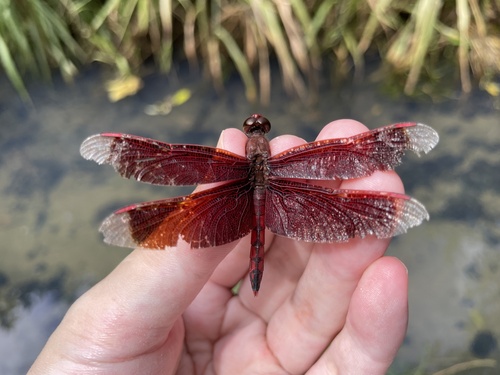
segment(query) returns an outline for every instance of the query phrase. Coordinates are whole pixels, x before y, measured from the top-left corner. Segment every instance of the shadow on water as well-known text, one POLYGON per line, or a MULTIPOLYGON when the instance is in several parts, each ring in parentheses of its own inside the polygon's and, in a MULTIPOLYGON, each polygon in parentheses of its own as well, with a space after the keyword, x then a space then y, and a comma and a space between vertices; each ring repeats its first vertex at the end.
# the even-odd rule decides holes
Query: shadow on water
POLYGON ((418 121, 432 125, 440 134, 441 141, 435 150, 421 158, 409 156, 398 170, 409 194, 424 202, 431 215, 431 221, 394 240, 388 252, 402 259, 408 267, 410 280, 410 322, 407 337, 393 367, 393 373, 419 365, 429 369, 437 369, 472 358, 499 358, 500 312, 500 126, 498 102, 479 91, 466 98, 451 98, 438 103, 388 98, 373 84, 348 85, 322 92, 317 107, 307 108, 275 90, 271 108, 259 108, 246 103, 241 82, 230 81, 225 93, 218 97, 199 77, 180 74, 177 80, 152 75, 145 78, 145 88, 137 95, 114 104, 109 103, 103 90, 103 75, 96 69, 90 69, 71 87, 58 82, 50 86, 39 84, 31 88, 33 108, 24 107, 3 77, 0 87, 0 191, 2 195, 0 216, 2 253, 0 268, 0 374, 24 374, 72 301, 112 270, 129 251, 105 246, 97 230, 102 219, 114 209, 130 203, 178 195, 191 189, 153 187, 122 179, 108 168, 83 160, 79 154, 79 144, 89 135, 104 131, 132 133, 171 142, 215 145, 220 131, 228 127, 239 127, 248 114, 260 111, 273 122, 272 137, 282 134, 297 134, 310 142, 327 122, 340 118, 354 118, 372 128, 400 121, 418 121), (166 116, 147 116, 143 108, 184 87, 194 92, 192 99, 166 116))

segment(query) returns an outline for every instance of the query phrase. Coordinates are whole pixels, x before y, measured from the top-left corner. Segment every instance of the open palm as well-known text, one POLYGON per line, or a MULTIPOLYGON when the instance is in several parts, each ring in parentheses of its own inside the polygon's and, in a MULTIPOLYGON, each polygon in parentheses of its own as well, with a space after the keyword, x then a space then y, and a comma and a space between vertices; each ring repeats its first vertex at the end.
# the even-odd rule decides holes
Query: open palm
MULTIPOLYGON (((396 259, 382 256, 389 241, 372 238, 354 239, 346 243, 314 244, 296 241, 266 233, 266 270, 258 297, 254 297, 247 279, 249 238, 216 248, 191 250, 185 242, 168 251, 138 250, 131 253, 114 271, 75 302, 31 369, 30 374, 63 373, 160 374, 384 374, 392 361, 403 339, 407 322, 407 274, 404 265, 396 259), (242 279, 239 295, 234 295, 231 290, 242 279)), ((341 182, 327 182, 328 186, 356 189, 402 192, 402 183, 394 172, 376 172, 371 177, 341 182)), ((326 126, 317 139, 342 137, 366 131, 364 125, 348 120, 340 120, 326 126)), ((246 135, 236 129, 228 129, 222 135, 218 146, 243 155, 246 135)), ((270 141, 273 154, 304 142, 296 137, 286 136, 270 141)))

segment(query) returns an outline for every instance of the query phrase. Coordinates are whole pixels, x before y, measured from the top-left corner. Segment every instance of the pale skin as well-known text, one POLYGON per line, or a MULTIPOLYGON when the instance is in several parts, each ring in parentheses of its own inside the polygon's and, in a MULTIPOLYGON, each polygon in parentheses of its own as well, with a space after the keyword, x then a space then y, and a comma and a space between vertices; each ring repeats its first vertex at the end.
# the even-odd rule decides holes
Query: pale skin
MULTIPOLYGON (((383 256, 390 240, 377 238, 354 239, 346 243, 312 244, 273 235, 267 231, 265 272, 258 297, 254 297, 248 278, 249 237, 217 248, 191 250, 187 244, 180 242, 177 248, 164 251, 136 249, 106 277, 75 302, 49 340, 30 370, 29 374, 299 374, 385 374, 402 342, 407 328, 407 269, 397 258, 383 256), (241 279, 242 283, 238 296, 234 296, 230 289, 241 279)), ((328 187, 403 192, 403 184, 395 172, 376 172, 371 176, 355 180, 322 182, 328 187)), ((329 124, 322 130, 317 139, 345 137, 366 131, 366 126, 352 120, 338 120, 329 124)), ((243 156, 246 136, 238 129, 227 129, 222 133, 218 146, 243 156)), ((282 136, 270 141, 273 154, 305 142, 294 136, 282 136)))

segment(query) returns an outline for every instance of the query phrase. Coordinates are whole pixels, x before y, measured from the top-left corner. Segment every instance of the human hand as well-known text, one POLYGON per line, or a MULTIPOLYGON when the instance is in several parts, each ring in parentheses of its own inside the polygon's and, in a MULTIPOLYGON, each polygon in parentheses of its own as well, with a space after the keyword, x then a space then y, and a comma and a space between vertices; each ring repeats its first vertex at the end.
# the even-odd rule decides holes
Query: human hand
MULTIPOLYGON (((147 374, 305 374, 384 374, 392 361, 404 337, 407 321, 407 271, 398 259, 382 256, 390 240, 377 238, 354 239, 346 243, 316 244, 302 242, 266 233, 266 270, 258 297, 254 297, 247 278, 249 238, 212 249, 189 249, 189 244, 181 243, 177 248, 164 251, 136 249, 109 275, 74 303, 30 370, 29 374, 68 373, 147 374), (238 296, 234 296, 230 290, 239 280, 243 280, 238 296)), ((324 183, 331 187, 402 192, 402 183, 394 172, 377 172, 366 178, 324 183)), ((365 126, 350 120, 340 120, 327 125, 317 139, 344 137, 366 131, 365 126)), ((244 155, 245 135, 236 129, 228 129, 222 134, 219 147, 244 155)), ((273 154, 304 142, 294 136, 283 136, 270 141, 273 154)))

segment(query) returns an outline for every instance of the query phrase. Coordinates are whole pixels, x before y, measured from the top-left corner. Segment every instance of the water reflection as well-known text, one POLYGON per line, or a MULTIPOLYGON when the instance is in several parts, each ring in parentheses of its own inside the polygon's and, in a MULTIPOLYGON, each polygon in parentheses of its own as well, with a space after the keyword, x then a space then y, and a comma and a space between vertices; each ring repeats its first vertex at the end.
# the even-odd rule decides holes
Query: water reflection
POLYGON ((29 294, 22 296, 31 300, 29 306, 22 304, 15 306, 8 314, 15 317, 15 323, 7 329, 3 325, 4 316, 2 319, 2 328, 0 332, 0 346, 1 350, 0 373, 5 375, 26 374, 34 358, 41 349, 47 338, 57 326, 69 306, 68 302, 61 299, 59 294, 50 292, 41 294, 37 293, 29 294))
POLYGON ((94 70, 82 75, 73 87, 56 82, 53 86, 39 85, 32 87, 34 108, 25 108, 3 79, 0 85, 0 188, 3 208, 0 212, 2 255, 0 269, 0 374, 23 374, 72 301, 84 290, 102 278, 127 254, 128 250, 109 247, 103 244, 97 229, 102 219, 114 209, 130 203, 178 195, 191 189, 153 187, 122 179, 109 168, 103 168, 82 159, 78 152, 81 141, 89 135, 104 131, 126 132, 167 141, 215 145, 220 131, 228 127, 239 127, 248 114, 260 111, 274 123, 271 137, 286 133, 299 135, 310 142, 327 122, 340 118, 355 118, 372 128, 404 120, 419 121, 433 126, 440 134, 440 144, 429 154, 419 159, 409 155, 398 171, 405 182, 407 192, 425 204, 431 215, 431 221, 394 240, 389 252, 408 264, 410 279, 410 323, 407 337, 394 366, 396 372, 423 362, 433 370, 474 357, 499 356, 497 341, 500 334, 500 255, 500 172, 500 131, 499 114, 493 107, 494 100, 479 92, 466 99, 450 99, 439 104, 387 98, 375 87, 368 84, 343 87, 323 92, 317 107, 307 108, 288 99, 276 89, 271 108, 264 109, 248 105, 240 82, 230 82, 224 95, 216 96, 200 77, 187 76, 175 83, 154 75, 145 79, 145 89, 136 96, 110 105, 102 88, 100 72, 94 70), (144 112, 145 107, 184 87, 188 87, 194 95, 188 103, 175 108, 168 116, 148 116, 144 112))

